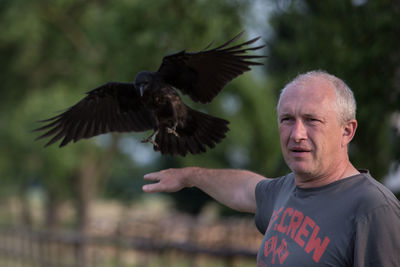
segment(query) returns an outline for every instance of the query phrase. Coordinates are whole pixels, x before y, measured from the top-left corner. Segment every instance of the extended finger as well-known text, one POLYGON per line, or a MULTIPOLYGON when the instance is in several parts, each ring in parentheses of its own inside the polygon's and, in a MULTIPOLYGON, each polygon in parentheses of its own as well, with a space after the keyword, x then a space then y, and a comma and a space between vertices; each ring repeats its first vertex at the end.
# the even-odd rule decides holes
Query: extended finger
POLYGON ((157 184, 147 184, 143 186, 142 189, 143 191, 147 193, 157 192, 160 190, 156 190, 157 188, 157 184))
POLYGON ((175 190, 172 190, 165 184, 161 182, 157 182, 155 183, 147 184, 142 187, 142 190, 147 193, 162 192, 172 192, 175 190))
POLYGON ((160 177, 159 172, 152 172, 154 173, 150 173, 143 176, 143 177, 145 180, 154 181, 159 181, 160 179, 160 177))

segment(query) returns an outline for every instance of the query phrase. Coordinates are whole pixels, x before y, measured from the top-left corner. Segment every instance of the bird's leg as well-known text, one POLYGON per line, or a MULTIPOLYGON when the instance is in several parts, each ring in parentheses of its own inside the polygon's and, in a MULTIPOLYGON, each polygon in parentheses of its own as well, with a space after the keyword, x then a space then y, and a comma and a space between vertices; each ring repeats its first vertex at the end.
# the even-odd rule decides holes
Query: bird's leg
POLYGON ((171 134, 176 135, 174 136, 179 137, 179 135, 176 131, 176 128, 178 124, 178 121, 176 121, 173 126, 172 128, 168 127, 166 127, 168 133, 171 134))
POLYGON ((146 138, 141 141, 143 143, 148 143, 148 142, 152 144, 156 147, 160 146, 153 140, 153 135, 154 137, 157 133, 158 135, 159 130, 158 129, 154 131, 150 136, 146 138))
POLYGON ((173 128, 167 127, 166 128, 168 133, 171 134, 176 135, 174 136, 179 137, 178 133, 176 132, 176 128, 178 124, 179 121, 178 118, 177 108, 176 107, 175 108, 176 104, 175 102, 175 106, 172 102, 170 103, 173 117, 173 121, 174 123, 172 127, 173 128))

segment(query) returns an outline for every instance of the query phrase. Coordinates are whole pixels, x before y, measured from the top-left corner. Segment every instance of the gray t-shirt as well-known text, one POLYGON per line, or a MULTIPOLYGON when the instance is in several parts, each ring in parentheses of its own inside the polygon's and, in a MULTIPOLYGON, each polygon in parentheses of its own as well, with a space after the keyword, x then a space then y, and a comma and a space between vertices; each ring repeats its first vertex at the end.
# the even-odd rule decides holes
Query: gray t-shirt
POLYGON ((392 267, 400 267, 400 203, 392 193, 385 187, 372 178, 368 172, 363 173, 343 179, 321 187, 304 189, 295 186, 293 173, 276 179, 262 181, 257 184, 256 191, 257 210, 255 217, 255 223, 260 232, 265 235, 258 253, 257 262, 259 267, 286 266, 306 267, 317 266, 323 266, 392 267))

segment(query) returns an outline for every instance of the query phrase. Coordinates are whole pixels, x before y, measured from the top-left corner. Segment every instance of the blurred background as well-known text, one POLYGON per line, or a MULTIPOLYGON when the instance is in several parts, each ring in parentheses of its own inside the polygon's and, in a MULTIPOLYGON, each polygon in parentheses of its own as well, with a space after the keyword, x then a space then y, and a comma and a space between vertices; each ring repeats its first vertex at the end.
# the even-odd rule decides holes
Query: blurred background
MULTIPOLYGON (((0 148, 0 266, 166 266, 255 266, 256 252, 262 236, 255 228, 251 215, 240 214, 221 206, 196 189, 187 189, 171 194, 144 194, 141 190, 144 174, 162 169, 196 165, 211 168, 245 168, 270 177, 276 177, 289 172, 280 153, 275 110, 280 88, 299 73, 315 69, 323 69, 343 79, 354 91, 358 105, 357 116, 359 124, 357 133, 350 147, 350 157, 356 167, 369 169, 372 175, 387 186, 399 197, 400 187, 399 159, 400 155, 400 2, 396 0, 220 0, 51 0, 2 0, 0 4, 0 148), (109 134, 71 144, 61 149, 56 145, 44 148, 45 141, 34 141, 38 134, 30 132, 39 126, 37 121, 54 115, 79 101, 86 92, 109 81, 132 81, 139 70, 157 70, 163 56, 182 50, 199 51, 215 40, 215 45, 221 44, 244 29, 245 34, 241 41, 261 35, 257 44, 266 44, 264 66, 258 67, 231 82, 212 103, 199 108, 230 121, 227 139, 203 155, 180 157, 161 156, 152 150, 152 146, 139 141, 150 133, 109 134)), ((188 106, 197 106, 187 99, 188 106)))

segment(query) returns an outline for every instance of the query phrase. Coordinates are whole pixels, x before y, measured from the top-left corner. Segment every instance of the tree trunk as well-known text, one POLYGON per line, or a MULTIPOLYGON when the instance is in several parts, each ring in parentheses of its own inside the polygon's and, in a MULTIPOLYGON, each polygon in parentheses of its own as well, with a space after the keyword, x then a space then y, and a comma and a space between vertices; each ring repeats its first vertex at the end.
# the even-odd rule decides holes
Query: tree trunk
POLYGON ((101 153, 87 153, 82 156, 80 167, 77 170, 72 180, 74 184, 74 190, 76 195, 75 199, 77 222, 77 229, 81 235, 80 243, 78 247, 78 266, 87 266, 87 261, 88 257, 87 252, 87 240, 90 224, 90 206, 92 201, 96 196, 98 192, 98 187, 101 180, 108 176, 108 169, 117 149, 117 138, 114 137, 112 143, 107 150, 101 153))
POLYGON ((59 230, 60 224, 60 219, 59 215, 60 215, 59 211, 61 202, 56 193, 52 191, 49 191, 47 195, 46 208, 46 218, 45 225, 46 229, 52 232, 59 230))
POLYGON ((32 227, 33 222, 30 205, 29 200, 28 191, 28 187, 27 185, 23 185, 21 189, 20 197, 21 205, 21 221, 24 227, 28 227, 28 228, 32 227))

